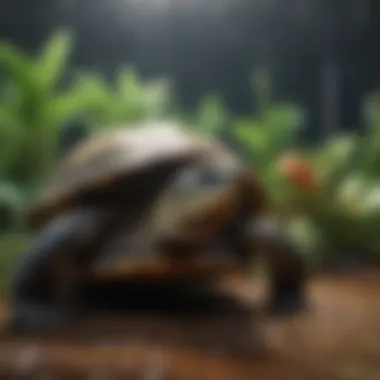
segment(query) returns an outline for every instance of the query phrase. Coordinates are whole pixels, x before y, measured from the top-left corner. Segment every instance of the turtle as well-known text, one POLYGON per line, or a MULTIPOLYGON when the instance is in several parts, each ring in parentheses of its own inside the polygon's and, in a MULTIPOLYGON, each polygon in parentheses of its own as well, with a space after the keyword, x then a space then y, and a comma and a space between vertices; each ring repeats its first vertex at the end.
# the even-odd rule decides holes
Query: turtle
POLYGON ((305 264, 301 254, 275 218, 261 182, 250 166, 220 141, 197 132, 188 126, 172 122, 141 122, 120 126, 92 136, 77 144, 63 159, 31 207, 27 218, 30 228, 36 232, 36 238, 17 264, 10 287, 11 313, 12 326, 29 331, 37 331, 61 326, 70 314, 72 298, 79 278, 108 275, 136 278, 143 282, 153 278, 184 280, 209 281, 232 270, 246 272, 251 259, 261 252, 269 265, 271 279, 268 306, 271 311, 280 313, 301 310, 305 305, 304 287, 306 278, 305 264))

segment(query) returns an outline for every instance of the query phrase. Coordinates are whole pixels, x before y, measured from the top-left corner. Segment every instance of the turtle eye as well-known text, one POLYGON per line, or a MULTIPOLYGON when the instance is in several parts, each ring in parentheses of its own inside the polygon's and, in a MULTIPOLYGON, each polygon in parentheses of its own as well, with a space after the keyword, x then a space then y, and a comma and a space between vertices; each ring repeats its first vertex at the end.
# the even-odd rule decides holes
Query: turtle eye
POLYGON ((173 190, 174 191, 173 195, 178 198, 186 197, 191 194, 199 194, 204 192, 223 185, 226 183, 226 179, 224 175, 219 171, 215 170, 211 168, 205 168, 200 171, 198 167, 194 169, 188 170, 182 173, 178 179, 173 190))
POLYGON ((207 168, 201 173, 200 178, 201 184, 204 186, 211 187, 223 185, 226 181, 225 176, 223 176, 221 172, 213 169, 211 168, 207 168))

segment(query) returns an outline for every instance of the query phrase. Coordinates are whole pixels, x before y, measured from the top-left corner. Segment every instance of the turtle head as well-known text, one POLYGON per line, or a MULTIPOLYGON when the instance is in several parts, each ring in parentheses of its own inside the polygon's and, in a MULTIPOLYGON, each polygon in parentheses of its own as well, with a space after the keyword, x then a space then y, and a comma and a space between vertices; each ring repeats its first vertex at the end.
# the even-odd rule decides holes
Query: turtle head
POLYGON ((222 169, 218 167, 204 165, 206 166, 196 166, 180 170, 163 194, 163 196, 158 203, 157 215, 158 228, 167 236, 178 236, 193 241, 199 239, 206 239, 216 231, 224 222, 232 217, 235 211, 237 203, 236 178, 231 172, 222 169))

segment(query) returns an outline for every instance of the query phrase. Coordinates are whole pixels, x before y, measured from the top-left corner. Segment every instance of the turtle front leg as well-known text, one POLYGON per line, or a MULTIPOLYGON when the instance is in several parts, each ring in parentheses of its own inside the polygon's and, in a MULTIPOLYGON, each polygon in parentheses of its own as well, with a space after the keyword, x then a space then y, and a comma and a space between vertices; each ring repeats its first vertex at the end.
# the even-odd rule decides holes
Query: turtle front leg
POLYGON ((249 224, 246 236, 249 242, 249 246, 260 252, 269 268, 270 282, 271 292, 269 302, 269 312, 275 314, 286 314, 298 312, 306 309, 306 295, 305 297, 307 269, 305 261, 301 258, 301 252, 284 232, 275 219, 261 217, 255 219, 249 224))
POLYGON ((10 289, 11 317, 11 329, 18 331, 44 331, 54 329, 63 324, 68 318, 73 287, 73 257, 92 236, 92 232, 96 233, 99 222, 99 216, 86 210, 76 210, 58 217, 45 227, 31 248, 21 259, 14 274, 10 289))

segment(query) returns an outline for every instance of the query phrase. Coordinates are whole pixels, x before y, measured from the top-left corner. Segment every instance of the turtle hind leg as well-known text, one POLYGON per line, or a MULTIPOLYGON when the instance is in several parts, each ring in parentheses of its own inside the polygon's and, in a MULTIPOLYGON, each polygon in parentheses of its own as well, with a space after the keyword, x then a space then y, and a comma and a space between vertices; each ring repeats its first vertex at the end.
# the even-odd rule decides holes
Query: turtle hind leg
POLYGON ((274 314, 291 314, 303 311, 308 309, 306 297, 306 265, 299 250, 296 246, 280 227, 274 219, 262 218, 257 218, 249 227, 249 238, 254 245, 256 249, 259 249, 269 269, 270 284, 270 294, 268 306, 269 313, 274 314))
POLYGON ((271 296, 269 301, 268 308, 269 313, 274 314, 291 314, 307 310, 308 308, 305 292, 305 288, 303 283, 299 280, 273 279, 271 286, 271 296))
POLYGON ((70 266, 75 252, 92 237, 91 233, 96 231, 99 220, 96 214, 87 210, 74 210, 53 220, 44 228, 31 248, 22 257, 15 271, 10 287, 10 297, 11 315, 10 326, 13 331, 44 331, 54 329, 63 324, 67 318, 70 300, 72 293, 73 279, 68 277, 70 266))

